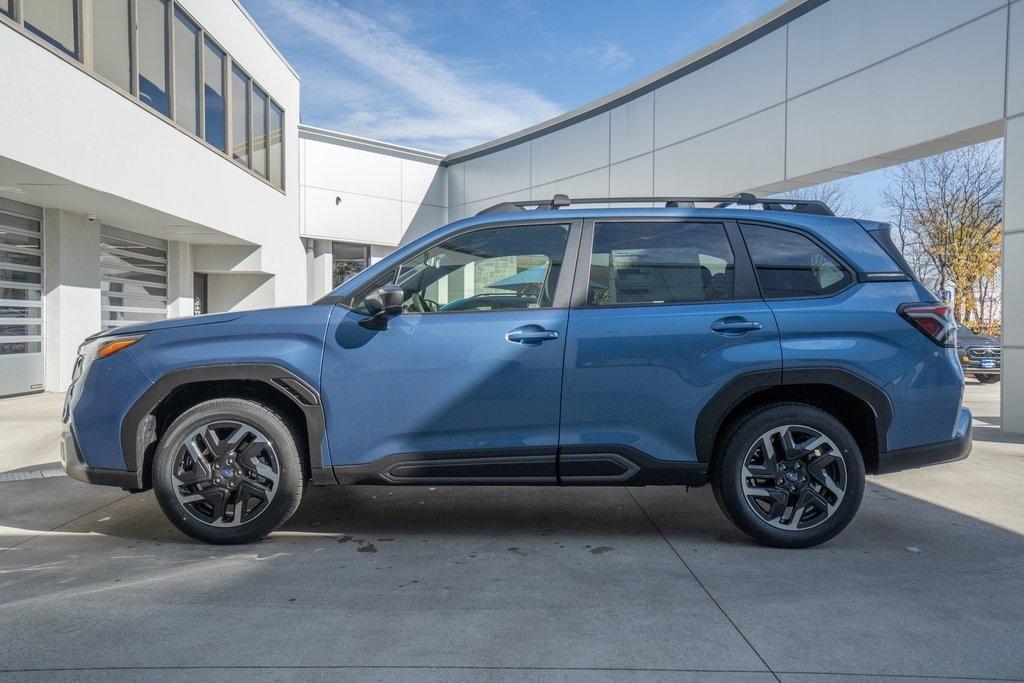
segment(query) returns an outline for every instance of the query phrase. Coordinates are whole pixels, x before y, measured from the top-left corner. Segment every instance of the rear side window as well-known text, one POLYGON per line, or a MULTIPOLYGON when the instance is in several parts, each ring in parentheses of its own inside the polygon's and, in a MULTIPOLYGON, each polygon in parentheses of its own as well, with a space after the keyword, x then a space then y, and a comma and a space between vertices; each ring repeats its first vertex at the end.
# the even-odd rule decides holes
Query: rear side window
POLYGON ((800 298, 826 296, 839 292, 852 283, 852 275, 840 263, 807 237, 793 231, 754 225, 742 225, 742 232, 755 269, 762 293, 765 298, 800 298))
POLYGON ((734 257, 723 225, 714 223, 624 222, 596 224, 587 304, 594 306, 687 303, 732 299, 734 287, 734 257))

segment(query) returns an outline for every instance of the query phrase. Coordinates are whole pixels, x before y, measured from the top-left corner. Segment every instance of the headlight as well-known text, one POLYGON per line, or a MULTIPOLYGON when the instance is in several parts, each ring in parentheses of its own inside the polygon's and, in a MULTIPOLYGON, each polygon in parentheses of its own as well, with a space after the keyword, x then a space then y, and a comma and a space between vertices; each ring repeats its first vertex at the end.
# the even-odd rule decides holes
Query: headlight
POLYGON ((84 343, 80 346, 78 351, 79 355, 83 356, 86 364, 94 360, 108 357, 136 343, 142 339, 143 335, 133 335, 135 336, 107 337, 103 337, 84 343))

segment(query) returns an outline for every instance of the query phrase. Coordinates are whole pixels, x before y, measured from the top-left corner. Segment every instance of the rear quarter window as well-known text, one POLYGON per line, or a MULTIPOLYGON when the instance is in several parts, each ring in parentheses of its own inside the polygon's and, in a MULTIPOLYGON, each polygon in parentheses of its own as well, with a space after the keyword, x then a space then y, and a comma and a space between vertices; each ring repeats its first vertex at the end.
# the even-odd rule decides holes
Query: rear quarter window
POLYGON ((849 270, 811 239, 799 233, 786 229, 744 224, 741 228, 763 296, 770 299, 801 298, 829 296, 843 290, 853 282, 853 277, 849 270))

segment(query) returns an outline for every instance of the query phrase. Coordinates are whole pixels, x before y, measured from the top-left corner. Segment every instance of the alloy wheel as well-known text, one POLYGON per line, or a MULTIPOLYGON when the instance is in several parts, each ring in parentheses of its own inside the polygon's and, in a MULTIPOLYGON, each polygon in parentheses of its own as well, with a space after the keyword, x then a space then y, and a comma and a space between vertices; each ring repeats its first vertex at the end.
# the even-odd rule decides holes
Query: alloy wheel
POLYGON ((844 498, 847 488, 847 468, 842 453, 833 440, 818 430, 800 425, 784 425, 764 433, 751 446, 744 460, 741 473, 744 498, 752 510, 765 522, 776 528, 788 531, 806 530, 821 524, 832 516, 844 498))
POLYGON ((266 436, 253 426, 234 420, 219 420, 201 426, 188 435, 176 453, 172 476, 174 491, 178 501, 191 516, 205 524, 216 527, 234 527, 252 521, 266 510, 276 495, 281 472, 279 460, 272 444, 266 436))

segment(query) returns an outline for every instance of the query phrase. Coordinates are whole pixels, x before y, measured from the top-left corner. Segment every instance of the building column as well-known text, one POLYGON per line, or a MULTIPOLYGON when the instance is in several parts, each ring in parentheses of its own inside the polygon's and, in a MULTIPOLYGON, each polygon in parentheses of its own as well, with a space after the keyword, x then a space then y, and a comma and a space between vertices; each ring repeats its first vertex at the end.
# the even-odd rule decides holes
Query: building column
POLYGON ((312 269, 309 280, 311 288, 311 300, 315 300, 328 293, 333 287, 333 249, 331 240, 315 239, 312 246, 312 269))
POLYGON ((311 303, 317 299, 313 286, 314 256, 314 251, 313 240, 305 238, 301 238, 304 247, 306 266, 305 270, 306 276, 306 299, 307 303, 311 303))
POLYGON ((176 241, 170 241, 168 245, 167 257, 168 261, 168 287, 167 314, 169 318, 194 315, 194 274, 192 244, 176 241))
POLYGON ((100 257, 100 224, 81 215, 55 209, 44 210, 43 230, 44 266, 44 356, 45 360, 44 387, 46 391, 64 391, 69 385, 79 346, 85 338, 101 330, 100 257))
POLYGON ((1003 350, 1001 392, 1001 416, 1003 431, 1024 435, 1024 401, 1019 400, 1024 394, 1024 113, 1007 120, 1004 135, 1004 222, 1002 288, 1002 338, 1003 350))

